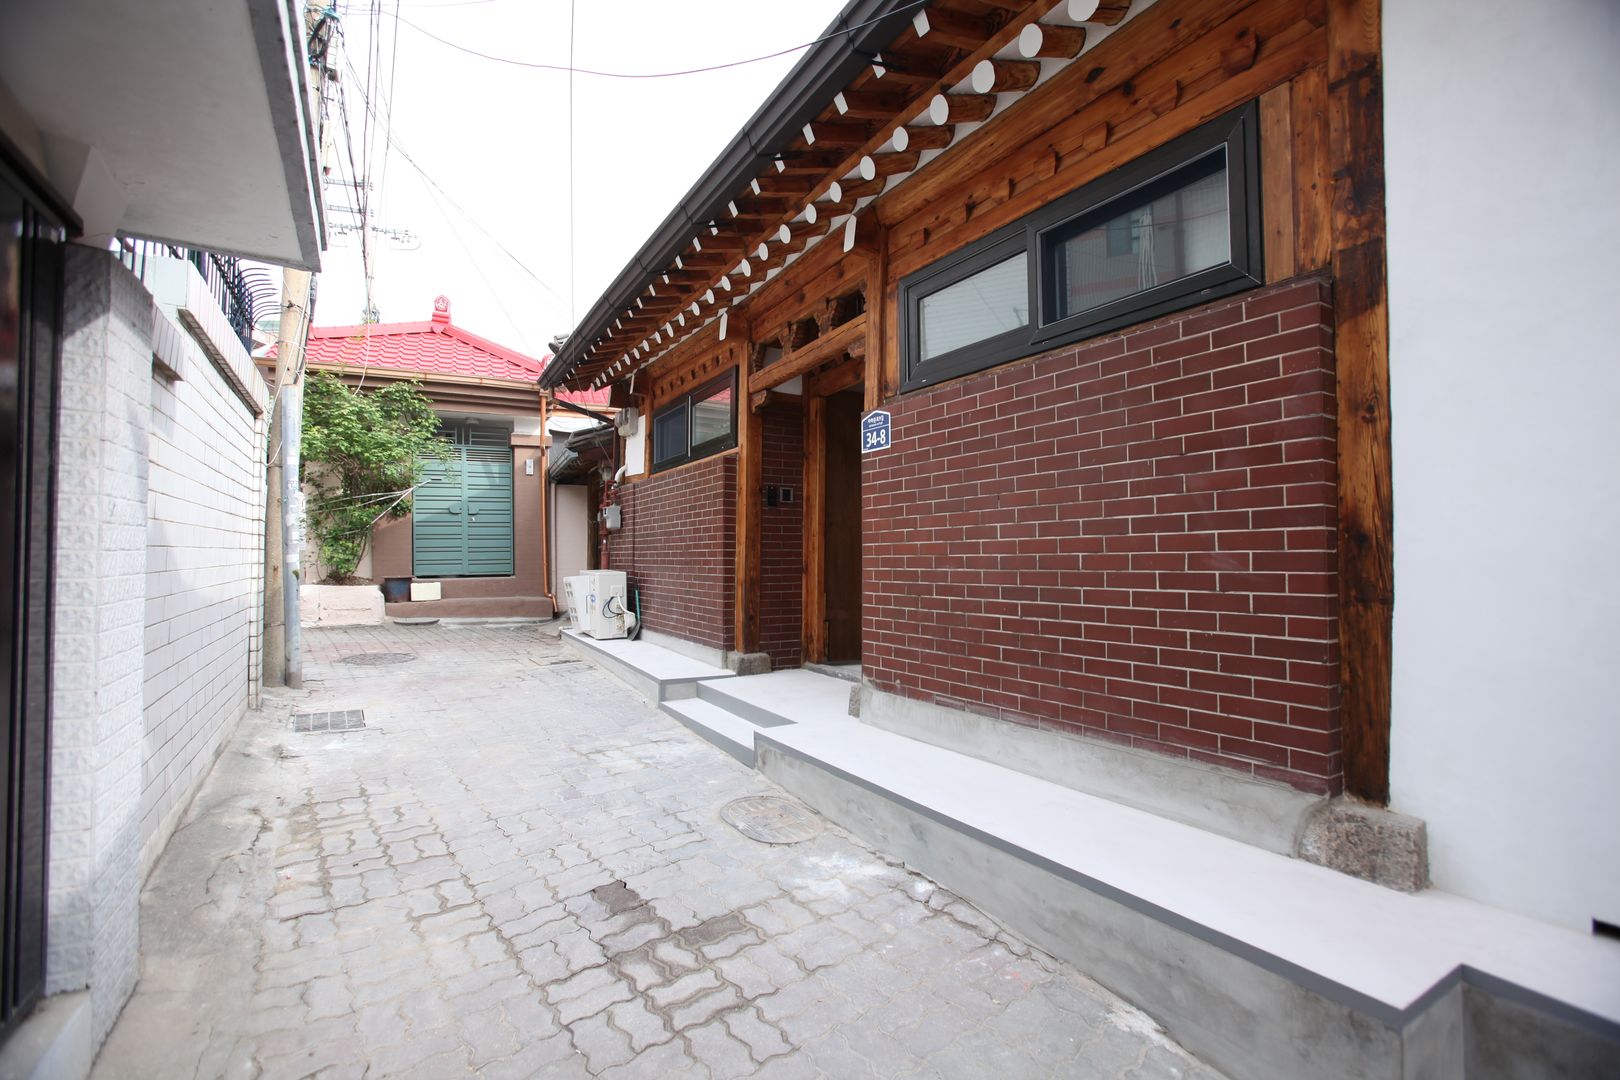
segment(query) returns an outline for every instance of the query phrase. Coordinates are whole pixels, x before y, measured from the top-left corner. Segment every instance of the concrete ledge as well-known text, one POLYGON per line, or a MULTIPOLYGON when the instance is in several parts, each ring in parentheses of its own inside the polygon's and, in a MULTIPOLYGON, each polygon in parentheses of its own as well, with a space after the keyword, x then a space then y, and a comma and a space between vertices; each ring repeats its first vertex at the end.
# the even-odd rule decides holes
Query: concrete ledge
POLYGON ((727 654, 721 650, 702 645, 688 640, 649 629, 644 626, 636 639, 654 645, 713 667, 730 670, 727 660, 727 654))
POLYGON ((544 597, 479 597, 447 598, 438 600, 393 602, 384 604, 386 616, 393 618, 502 618, 551 619, 554 613, 550 601, 544 597))
MULTIPOLYGON (((1051 859, 1010 839, 828 763, 825 757, 788 744, 795 729, 755 736, 758 769, 834 821, 952 889, 1050 953, 1068 961, 1153 1015, 1185 1048, 1233 1075, 1268 1080, 1378 1077, 1393 1080, 1532 1075, 1615 1076, 1620 1057, 1620 1003, 1604 981, 1620 973, 1620 950, 1515 916, 1445 898, 1438 910, 1369 911, 1360 919, 1344 918, 1346 911, 1424 902, 1331 874, 1295 861, 1255 851, 1209 901, 1208 864, 1188 865, 1184 883, 1166 864, 1178 860, 1174 849, 1139 854, 1189 907, 1230 914, 1215 922, 1154 901, 1154 892, 1090 875, 1081 863, 1051 859), (1468 964, 1435 965, 1440 956, 1466 954, 1473 943, 1496 949, 1500 963, 1573 988, 1589 1000, 1605 1000, 1604 1016, 1468 964), (1571 1072, 1513 1071, 1542 1060, 1571 1062, 1571 1072), (1287 927, 1265 940, 1272 922, 1311 926, 1309 937, 1287 927), (1476 1070, 1484 1052, 1502 1066, 1476 1070), (1559 971, 1559 964, 1579 959, 1581 971, 1559 971), (1471 1018, 1510 1015, 1512 1025, 1471 1018), (1308 887, 1291 896, 1287 879, 1308 887), (1247 924, 1249 932, 1239 937, 1226 929, 1247 924)), ((1067 817, 1064 828, 1084 831, 1104 824, 1104 818, 1067 817)), ((874 748, 856 747, 850 759, 872 760, 874 748)), ((989 792, 957 801, 1001 800, 1001 792, 989 792)), ((1133 842, 1151 847, 1157 837, 1145 832, 1133 842)))
POLYGON ((1279 784, 1264 783, 1215 767, 1042 730, 899 696, 864 685, 857 713, 863 723, 1162 816, 1282 854, 1293 854, 1306 816, 1324 800, 1279 784))
POLYGON ((94 1059, 90 996, 88 990, 56 995, 43 999, 18 1026, 0 1049, 0 1080, 81 1080, 89 1075, 94 1059))
POLYGON ((299 588, 300 622, 303 627, 334 627, 382 625, 385 617, 385 606, 381 590, 374 585, 344 586, 302 584, 299 588))
POLYGON ((735 677, 729 670, 678 654, 646 641, 618 639, 599 641, 574 630, 564 629, 559 636, 563 643, 624 681, 644 697, 655 703, 671 699, 695 698, 699 681, 735 677))
POLYGON ((751 769, 757 764, 753 738, 755 727, 713 703, 696 698, 679 700, 666 700, 660 704, 660 710, 671 716, 695 734, 709 742, 751 769))

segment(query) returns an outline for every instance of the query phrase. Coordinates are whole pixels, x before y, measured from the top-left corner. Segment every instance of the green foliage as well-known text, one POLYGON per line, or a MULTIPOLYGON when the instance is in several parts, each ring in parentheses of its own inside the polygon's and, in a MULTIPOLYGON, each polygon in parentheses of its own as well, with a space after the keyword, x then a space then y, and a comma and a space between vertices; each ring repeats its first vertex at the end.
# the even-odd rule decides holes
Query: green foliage
POLYGON ((449 458, 450 444, 437 434, 439 423, 431 404, 415 382, 391 382, 365 393, 348 389, 336 376, 313 372, 306 383, 303 414, 301 479, 310 493, 307 517, 331 581, 342 581, 353 574, 369 542, 372 524, 384 517, 399 518, 411 510, 409 491, 422 479, 421 457, 449 458))

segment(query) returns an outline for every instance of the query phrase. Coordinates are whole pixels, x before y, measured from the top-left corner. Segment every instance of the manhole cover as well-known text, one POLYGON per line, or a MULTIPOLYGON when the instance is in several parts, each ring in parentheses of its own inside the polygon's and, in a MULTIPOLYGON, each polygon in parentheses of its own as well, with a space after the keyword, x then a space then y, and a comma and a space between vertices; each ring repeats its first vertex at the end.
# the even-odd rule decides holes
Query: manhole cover
POLYGON ((401 664, 411 662, 417 659, 415 654, 396 652, 379 652, 359 654, 343 657, 341 662, 352 665, 371 666, 377 666, 401 664))
POLYGON ((321 733, 359 730, 365 728, 365 719, 363 710, 342 710, 293 714, 292 721, 293 731, 301 733, 321 733))
POLYGON ((721 815, 724 820, 750 839, 769 844, 788 844, 800 842, 814 837, 821 831, 822 825, 812 813, 801 805, 782 798, 770 796, 749 796, 732 801, 722 808, 721 815))

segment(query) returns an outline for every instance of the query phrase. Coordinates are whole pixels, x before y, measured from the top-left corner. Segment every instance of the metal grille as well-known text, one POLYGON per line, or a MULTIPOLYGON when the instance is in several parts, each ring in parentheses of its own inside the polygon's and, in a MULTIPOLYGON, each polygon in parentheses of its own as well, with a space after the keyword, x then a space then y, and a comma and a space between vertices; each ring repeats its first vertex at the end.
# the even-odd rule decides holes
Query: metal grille
POLYGON ((322 733, 360 730, 365 728, 365 718, 363 710, 343 710, 305 713, 295 713, 292 717, 292 726, 294 731, 300 733, 322 733))
POLYGON ((357 654, 343 657, 340 662, 351 665, 366 666, 377 666, 401 664, 411 662, 418 658, 414 654, 399 652, 377 652, 357 654))

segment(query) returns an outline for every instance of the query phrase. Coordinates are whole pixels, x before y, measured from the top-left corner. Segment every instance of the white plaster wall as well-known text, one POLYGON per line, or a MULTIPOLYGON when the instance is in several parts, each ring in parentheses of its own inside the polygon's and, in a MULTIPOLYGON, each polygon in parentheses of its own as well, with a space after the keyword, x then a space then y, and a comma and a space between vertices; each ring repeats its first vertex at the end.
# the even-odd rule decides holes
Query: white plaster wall
POLYGON ((1620 343, 1614 326, 1620 295, 1620 5, 1610 0, 1571 0, 1528 8, 1508 0, 1428 0, 1384 5, 1395 584, 1391 784, 1393 808, 1427 819, 1437 886, 1584 930, 1594 917, 1620 924, 1620 696, 1615 672, 1620 650, 1620 343))
MULTIPOLYGON (((251 705, 250 673, 263 561, 265 488, 263 425, 192 340, 181 381, 150 375, 150 458, 146 564, 144 734, 141 835, 143 868, 151 866, 232 729, 251 705)), ((231 338, 218 344, 241 353, 240 343, 231 338)))
POLYGON ((60 401, 53 663, 47 994, 90 989, 93 1038, 100 1044, 137 979, 142 733, 142 673, 152 301, 139 282, 106 252, 70 246, 67 257, 60 401))
POLYGON ((587 568, 589 531, 591 521, 588 504, 588 489, 583 485, 552 485, 554 518, 553 553, 554 565, 552 579, 559 611, 567 610, 567 595, 562 583, 566 578, 579 574, 587 568))

